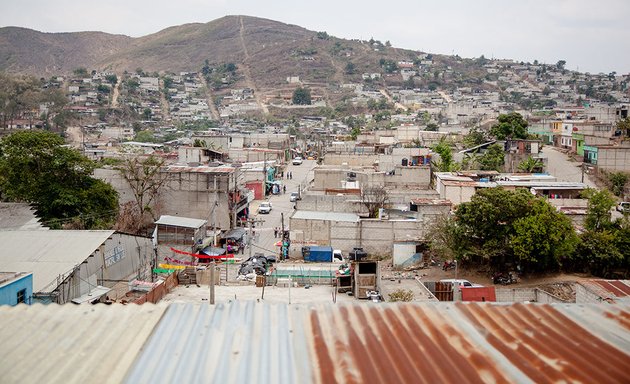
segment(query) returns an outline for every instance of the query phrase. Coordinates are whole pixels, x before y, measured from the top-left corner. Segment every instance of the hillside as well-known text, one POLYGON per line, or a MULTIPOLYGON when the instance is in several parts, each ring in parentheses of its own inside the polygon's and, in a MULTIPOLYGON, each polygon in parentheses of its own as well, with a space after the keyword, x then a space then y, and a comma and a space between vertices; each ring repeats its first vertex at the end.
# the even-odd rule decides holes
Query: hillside
POLYGON ((362 72, 379 70, 379 59, 386 57, 391 60, 411 58, 411 52, 392 48, 376 51, 368 44, 354 40, 347 40, 324 36, 297 26, 259 18, 243 16, 228 16, 206 23, 197 23, 171 27, 156 33, 139 38, 95 32, 63 33, 43 33, 23 28, 8 27, 0 29, 0 62, 0 71, 46 76, 54 74, 67 74, 80 67, 101 70, 108 69, 120 73, 141 68, 147 72, 166 72, 199 71, 206 60, 216 64, 233 62, 261 89, 271 89, 285 83, 288 76, 299 76, 305 83, 320 84, 337 83, 359 79, 362 72), (356 66, 355 75, 347 75, 344 70, 348 62, 352 62, 356 66))

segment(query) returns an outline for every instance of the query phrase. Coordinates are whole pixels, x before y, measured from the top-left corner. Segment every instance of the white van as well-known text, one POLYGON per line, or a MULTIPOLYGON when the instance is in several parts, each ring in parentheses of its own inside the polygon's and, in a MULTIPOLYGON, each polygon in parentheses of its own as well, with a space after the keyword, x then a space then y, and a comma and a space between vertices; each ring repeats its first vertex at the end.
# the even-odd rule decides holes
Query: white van
POLYGON ((460 288, 463 287, 483 287, 483 285, 472 283, 470 281, 462 279, 443 279, 439 281, 445 283, 450 283, 460 288))

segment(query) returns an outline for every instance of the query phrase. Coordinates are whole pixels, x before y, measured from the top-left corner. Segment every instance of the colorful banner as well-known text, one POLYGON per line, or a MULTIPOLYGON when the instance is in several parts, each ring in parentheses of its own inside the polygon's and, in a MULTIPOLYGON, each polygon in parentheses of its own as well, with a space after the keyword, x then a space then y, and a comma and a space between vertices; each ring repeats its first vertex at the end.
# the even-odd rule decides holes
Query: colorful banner
POLYGON ((185 266, 181 265, 179 265, 165 264, 161 263, 157 265, 160 266, 158 267, 165 269, 169 269, 178 270, 185 269, 185 266))
POLYGON ((168 257, 165 257, 165 261, 172 263, 183 265, 194 266, 198 264, 195 262, 183 261, 176 259, 168 257))
POLYGON ((153 273, 160 274, 170 274, 174 272, 175 270, 170 269, 154 268, 153 271, 153 273))

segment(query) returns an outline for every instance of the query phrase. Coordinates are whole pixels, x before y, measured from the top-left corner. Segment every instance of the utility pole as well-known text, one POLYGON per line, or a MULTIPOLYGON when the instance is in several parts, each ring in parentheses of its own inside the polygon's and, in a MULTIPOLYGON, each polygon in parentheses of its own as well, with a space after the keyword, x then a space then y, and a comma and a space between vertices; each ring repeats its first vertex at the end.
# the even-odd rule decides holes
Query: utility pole
POLYGON ((209 302, 210 306, 215 304, 215 271, 216 271, 214 258, 210 264, 210 280, 209 284, 210 288, 210 297, 209 302))
POLYGON ((218 204, 217 189, 217 183, 216 174, 215 174, 213 179, 214 195, 214 202, 212 210, 212 219, 213 235, 213 239, 212 246, 216 248, 216 208, 218 204))
MULTIPOLYGON (((284 218, 284 214, 282 211, 281 216, 281 228, 282 232, 281 239, 281 255, 280 259, 283 260, 284 260, 284 255, 285 233, 284 218)), ((288 255, 288 251, 287 249, 287 253, 288 255)))
POLYGON ((250 219, 249 222, 249 233, 248 240, 249 256, 251 259, 252 255, 252 245, 253 227, 254 219, 250 219))
POLYGON ((582 162, 581 167, 581 183, 584 183, 584 175, 585 171, 584 162, 582 162))

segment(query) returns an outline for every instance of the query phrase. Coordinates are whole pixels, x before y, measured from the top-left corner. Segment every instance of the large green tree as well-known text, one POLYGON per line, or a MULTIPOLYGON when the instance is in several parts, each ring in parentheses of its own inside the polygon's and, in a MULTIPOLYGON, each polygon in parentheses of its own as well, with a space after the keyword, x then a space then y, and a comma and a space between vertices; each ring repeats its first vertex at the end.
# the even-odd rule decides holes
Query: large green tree
POLYGON ((487 188, 478 191, 469 202, 463 203, 457 207, 454 220, 445 221, 438 236, 432 236, 432 246, 443 251, 445 247, 460 260, 474 264, 488 265, 492 268, 500 270, 518 263, 527 271, 540 271, 557 270, 564 258, 571 254, 577 243, 577 238, 570 222, 565 216, 558 212, 545 200, 535 196, 524 189, 509 191, 502 188, 487 188))
POLYGON ((59 228, 67 224, 75 228, 107 228, 112 224, 118 212, 118 194, 110 185, 90 176, 94 168, 94 163, 75 150, 64 146, 63 139, 56 134, 40 131, 21 131, 6 137, 0 142, 0 191, 4 200, 29 202, 35 205, 39 214, 46 224, 54 228, 59 228))
POLYGON ((510 245, 513 250, 515 258, 528 270, 548 271, 559 268, 564 258, 572 254, 578 242, 578 239, 573 229, 571 221, 563 214, 559 212, 545 200, 536 199, 533 204, 529 215, 516 220, 513 225, 514 233, 510 239, 510 245))
POLYGON ((505 161, 505 155, 503 149, 500 145, 496 144, 491 144, 483 154, 479 157, 478 162, 480 165, 481 170, 494 170, 500 172, 503 170, 503 166, 505 161))
POLYGON ((310 105, 311 103, 311 93, 309 89, 300 87, 295 89, 293 93, 292 100, 293 104, 298 105, 310 105))
POLYGON ((528 137, 528 133, 527 129, 528 123, 521 114, 514 112, 510 112, 512 113, 499 115, 498 119, 498 123, 492 126, 490 133, 498 140, 513 139, 525 139, 528 137))
POLYGON ((585 227, 591 231, 602 231, 610 228, 612 224, 611 217, 611 209, 615 206, 615 201, 611 193, 606 190, 587 189, 587 190, 583 192, 584 197, 588 198, 587 214, 585 221, 585 227))

